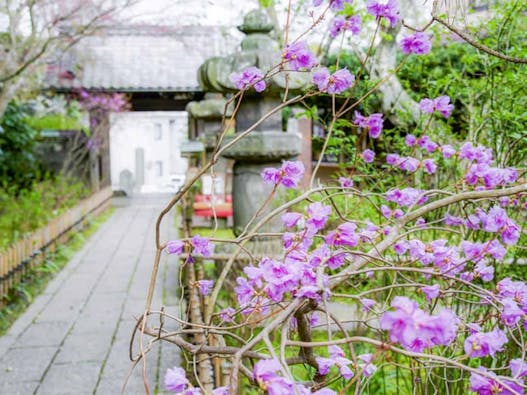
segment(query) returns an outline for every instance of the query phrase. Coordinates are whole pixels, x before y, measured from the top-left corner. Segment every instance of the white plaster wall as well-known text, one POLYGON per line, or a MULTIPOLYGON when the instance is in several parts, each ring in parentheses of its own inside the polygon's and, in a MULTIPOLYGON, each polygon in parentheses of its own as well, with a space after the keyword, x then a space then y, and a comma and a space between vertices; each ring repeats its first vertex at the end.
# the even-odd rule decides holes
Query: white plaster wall
POLYGON ((187 113, 178 111, 168 112, 134 112, 111 114, 110 143, 111 173, 112 189, 117 190, 122 189, 120 182, 120 173, 127 169, 133 174, 134 182, 137 178, 136 171, 136 148, 144 148, 144 184, 140 189, 136 184, 133 192, 170 192, 170 179, 173 174, 185 175, 187 168, 187 159, 180 157, 180 147, 182 142, 187 139, 187 113), (156 124, 161 126, 161 139, 156 139, 156 124), (162 175, 159 175, 156 162, 162 162, 162 175))

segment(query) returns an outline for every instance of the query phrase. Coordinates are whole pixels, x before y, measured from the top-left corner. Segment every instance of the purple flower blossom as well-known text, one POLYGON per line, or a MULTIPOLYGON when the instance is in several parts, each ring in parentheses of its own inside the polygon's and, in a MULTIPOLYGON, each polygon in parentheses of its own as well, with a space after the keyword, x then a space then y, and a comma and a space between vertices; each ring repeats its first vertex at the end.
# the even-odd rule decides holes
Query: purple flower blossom
POLYGON ((479 164, 489 164, 493 158, 493 154, 491 149, 480 145, 475 148, 471 142, 465 142, 461 147, 459 151, 459 159, 465 159, 470 161, 474 161, 479 164))
POLYGON ((170 254, 178 254, 178 255, 182 253, 185 245, 183 241, 179 240, 168 241, 166 248, 166 251, 170 254))
MULTIPOLYGON (((193 388, 189 388, 182 393, 182 395, 203 395, 201 389, 196 387, 191 387, 193 388)), ((225 392, 220 392, 220 394, 223 393, 225 392)))
POLYGON ((482 281, 487 282, 492 281, 492 280, 494 276, 494 268, 495 267, 486 265, 485 263, 481 261, 476 264, 474 268, 474 272, 482 281))
POLYGON ((233 318, 236 313, 236 311, 235 309, 231 307, 227 307, 227 308, 221 311, 219 315, 220 315, 220 317, 223 321, 228 323, 233 321, 233 318))
POLYGON ((189 382, 186 377, 185 370, 179 367, 175 367, 171 369, 167 369, 164 381, 166 389, 173 392, 180 393, 184 391, 189 384, 189 382))
POLYGON ((424 149, 428 152, 431 153, 435 151, 439 146, 438 144, 431 140, 429 136, 425 135, 421 137, 420 137, 417 142, 420 147, 424 149))
POLYGON ((332 10, 336 11, 340 11, 344 9, 344 6, 346 3, 351 4, 353 0, 330 0, 330 5, 332 10))
MULTIPOLYGON (((351 4, 353 0, 329 0, 330 6, 332 10, 336 11, 340 11, 344 9, 344 5, 347 3, 351 4)), ((312 4, 313 4, 314 7, 318 7, 322 4, 323 0, 313 0, 312 4)))
POLYGON ((343 92, 349 88, 353 83, 355 81, 355 77, 346 69, 340 69, 336 71, 331 75, 326 67, 320 69, 313 74, 313 81, 317 86, 320 91, 330 94, 338 94, 343 92))
POLYGON ((339 177, 338 181, 339 181, 340 186, 343 188, 349 188, 353 187, 354 184, 352 179, 351 178, 343 177, 339 177))
POLYGON ((266 83, 264 79, 264 74, 261 70, 253 66, 246 69, 241 73, 233 73, 230 77, 231 81, 235 84, 236 88, 241 90, 253 86, 257 92, 262 92, 266 87, 266 83))
POLYGON ((516 378, 521 378, 527 375, 527 363, 521 359, 517 358, 519 359, 514 359, 510 361, 510 369, 513 377, 516 378))
POLYGON ((427 172, 429 174, 433 174, 435 173, 437 169, 437 165, 435 163, 433 159, 425 159, 422 163, 423 166, 426 173, 427 172))
POLYGON ((408 244, 407 242, 403 240, 404 241, 400 241, 394 244, 393 248, 395 253, 398 255, 402 255, 406 253, 408 249, 408 244))
POLYGON ((353 34, 357 35, 360 31, 362 19, 360 15, 354 15, 347 18, 343 16, 339 15, 334 18, 331 22, 330 27, 330 33, 331 37, 335 38, 340 32, 348 30, 353 34))
POLYGON ((307 210, 308 216, 307 224, 312 230, 317 231, 323 229, 331 213, 331 206, 324 205, 319 202, 314 202, 309 205, 307 210))
POLYGON ((527 307, 527 286, 525 282, 519 281, 513 281, 508 277, 497 283, 497 289, 499 297, 504 298, 511 298, 522 305, 522 307, 527 307))
POLYGON ((201 255, 205 257, 211 256, 214 248, 214 246, 210 241, 208 238, 204 238, 199 236, 200 235, 196 235, 192 237, 191 242, 193 248, 192 253, 193 254, 201 255))
POLYGON ((391 153, 386 156, 386 160, 387 164, 394 166, 395 166, 399 163, 400 159, 400 155, 391 153))
POLYGON ((417 143, 417 139, 413 134, 409 134, 405 136, 405 143, 408 147, 412 147, 417 143))
POLYGON ((498 352, 503 350, 503 347, 508 341, 506 334, 500 328, 495 328, 493 331, 485 333, 486 332, 478 332, 474 333, 467 338, 464 343, 464 349, 466 354, 470 357, 484 357, 488 355, 493 356, 498 352))
POLYGON ((359 300, 362 305, 362 307, 363 311, 368 312, 372 311, 373 306, 376 304, 376 301, 366 298, 362 298, 359 300))
POLYGON ((448 213, 446 213, 444 219, 444 223, 448 226, 459 226, 464 224, 466 222, 460 217, 454 216, 448 213))
POLYGON ((281 183, 284 187, 288 188, 292 188, 297 187, 301 180, 304 174, 305 168, 303 163, 299 161, 285 161, 281 167, 283 173, 283 177, 281 183))
POLYGON ((369 353, 367 354, 362 354, 357 357, 359 366, 362 370, 364 376, 369 377, 373 375, 378 369, 372 362, 373 360, 373 355, 369 353))
POLYGON ((263 170, 261 175, 264 182, 277 185, 280 184, 287 188, 293 188, 297 187, 301 180, 304 174, 305 168, 302 162, 298 161, 285 161, 279 169, 273 168, 266 168, 263 170))
POLYGON ((415 204, 419 205, 427 201, 427 197, 423 195, 423 191, 413 188, 406 188, 401 190, 399 189, 392 189, 386 193, 386 201, 394 202, 400 206, 409 207, 415 204))
POLYGON ((314 67, 316 63, 316 59, 314 54, 308 49, 308 44, 304 41, 300 41, 286 46, 283 56, 285 61, 287 61, 291 69, 297 71, 302 69, 309 70, 314 67))
POLYGON ((341 246, 356 247, 360 241, 360 237, 356 231, 357 227, 355 223, 350 222, 346 222, 338 226, 336 230, 331 232, 325 237, 325 241, 328 245, 337 246, 341 246))
POLYGON ((503 308, 500 315, 501 321, 507 326, 511 327, 516 325, 522 318, 526 316, 526 313, 520 308, 518 304, 514 299, 510 298, 506 298, 501 301, 503 308))
POLYGON ((238 277, 236 281, 237 285, 235 288, 235 292, 237 297, 238 303, 242 306, 247 305, 251 300, 254 294, 255 290, 246 279, 242 277, 238 277))
POLYGON ((426 227, 426 220, 422 217, 420 217, 416 220, 415 225, 417 227, 423 228, 426 227))
POLYGON ((419 168, 420 164, 419 160, 415 158, 411 157, 400 157, 398 163, 400 169, 409 172, 414 172, 419 168))
POLYGON ((375 156, 375 152, 369 149, 367 149, 362 152, 362 157, 365 163, 372 163, 374 160, 375 156))
POLYGON ((351 379, 354 375, 353 371, 349 367, 353 362, 345 357, 345 353, 336 345, 328 346, 330 357, 328 358, 320 357, 316 357, 316 360, 319 366, 319 373, 322 375, 327 375, 329 371, 332 366, 337 366, 343 378, 347 380, 351 379))
POLYGON ((254 378, 261 388, 267 390, 270 395, 276 395, 294 393, 293 384, 277 374, 277 372, 281 369, 280 364, 277 360, 273 359, 261 360, 256 363, 253 370, 253 376, 254 378))
POLYGON ((293 212, 285 212, 281 217, 281 219, 283 223, 286 228, 292 228, 298 225, 303 217, 303 215, 299 213, 293 212))
POLYGON ((401 48, 403 53, 407 55, 409 54, 424 55, 430 52, 431 46, 430 36, 427 33, 417 32, 411 35, 403 37, 401 41, 401 48))
POLYGON ((448 345, 455 339, 457 332, 459 321, 458 317, 451 311, 447 309, 442 310, 437 316, 432 316, 420 309, 416 302, 412 301, 406 297, 398 296, 393 299, 391 306, 396 310, 394 311, 385 312, 381 318, 380 323, 381 328, 389 331, 391 341, 400 343, 406 349, 418 352, 437 345, 448 345))
MULTIPOLYGON (((481 366, 477 369, 491 377, 483 376, 476 373, 471 373, 470 380, 470 390, 479 394, 480 395, 492 395, 496 394, 503 395, 513 395, 513 393, 498 382, 498 378, 495 373, 489 371, 481 366)), ((523 388, 519 385, 510 381, 500 378, 500 381, 506 384, 518 394, 523 394, 523 388)))
POLYGON ((372 15, 376 17, 376 19, 385 18, 389 21, 391 27, 395 27, 399 19, 399 15, 398 4, 396 0, 389 0, 385 2, 373 0, 369 0, 367 3, 367 12, 372 15))
POLYGON ((383 115, 379 113, 372 114, 367 117, 363 116, 360 112, 355 111, 355 115, 354 124, 362 128, 369 130, 369 136, 375 139, 379 137, 383 129, 383 115))
POLYGON ((471 185, 475 185, 479 182, 482 182, 486 188, 491 189, 501 185, 506 185, 510 183, 515 182, 518 176, 516 168, 502 168, 492 167, 487 163, 477 163, 470 166, 465 176, 466 182, 471 185))
POLYGON ((449 96, 444 95, 438 97, 434 99, 430 99, 426 98, 421 100, 420 104, 420 108, 423 112, 431 114, 437 111, 442 114, 445 118, 449 117, 454 107, 450 102, 449 96))
POLYGON ((443 155, 444 158, 447 159, 451 158, 456 152, 456 151, 452 146, 447 144, 440 147, 440 150, 443 155))
POLYGON ((199 280, 198 282, 197 280, 198 288, 201 294, 205 296, 209 295, 214 285, 214 281, 212 280, 199 280))
POLYGON ((439 284, 435 284, 435 285, 421 287, 420 290, 425 294, 427 302, 428 301, 429 302, 433 299, 437 298, 439 296, 440 292, 440 288, 439 284))

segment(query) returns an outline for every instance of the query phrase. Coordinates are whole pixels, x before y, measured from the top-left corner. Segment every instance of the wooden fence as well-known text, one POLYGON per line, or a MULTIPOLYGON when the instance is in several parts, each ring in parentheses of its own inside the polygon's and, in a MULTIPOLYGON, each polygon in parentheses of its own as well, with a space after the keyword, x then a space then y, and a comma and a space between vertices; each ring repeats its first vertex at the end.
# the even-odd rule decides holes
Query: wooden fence
POLYGON ((53 219, 44 227, 26 236, 0 253, 0 305, 1 307, 10 289, 21 281, 31 270, 40 266, 43 262, 47 253, 54 251, 57 245, 66 241, 70 236, 72 231, 79 230, 83 225, 84 221, 89 214, 98 214, 107 208, 111 203, 112 191, 110 186, 85 199, 61 215, 53 219))

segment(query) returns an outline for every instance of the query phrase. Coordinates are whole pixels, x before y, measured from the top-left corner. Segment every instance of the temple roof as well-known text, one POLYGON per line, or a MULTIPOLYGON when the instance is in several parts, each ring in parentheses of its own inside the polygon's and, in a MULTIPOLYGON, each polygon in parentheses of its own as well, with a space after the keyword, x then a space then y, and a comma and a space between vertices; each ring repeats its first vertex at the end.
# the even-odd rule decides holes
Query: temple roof
POLYGON ((234 31, 217 26, 187 26, 174 28, 153 26, 129 26, 113 28, 103 35, 87 37, 78 44, 49 63, 45 83, 48 87, 63 90, 79 89, 80 88, 112 91, 133 92, 194 92, 200 90, 197 78, 198 67, 208 58, 215 56, 223 56, 235 50, 240 40, 234 31))

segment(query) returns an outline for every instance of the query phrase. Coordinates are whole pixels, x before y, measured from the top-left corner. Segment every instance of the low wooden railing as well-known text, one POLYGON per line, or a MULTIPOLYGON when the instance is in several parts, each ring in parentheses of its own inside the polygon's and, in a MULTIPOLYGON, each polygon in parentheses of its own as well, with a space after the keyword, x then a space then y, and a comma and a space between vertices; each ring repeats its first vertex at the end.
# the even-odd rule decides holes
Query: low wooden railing
POLYGON ((57 245, 67 240, 73 231, 80 229, 88 215, 100 213, 108 207, 111 203, 112 191, 110 186, 81 201, 75 206, 52 220, 45 226, 26 236, 0 253, 0 306, 1 306, 10 289, 20 282, 31 270, 41 265, 47 253, 54 251, 57 245))

